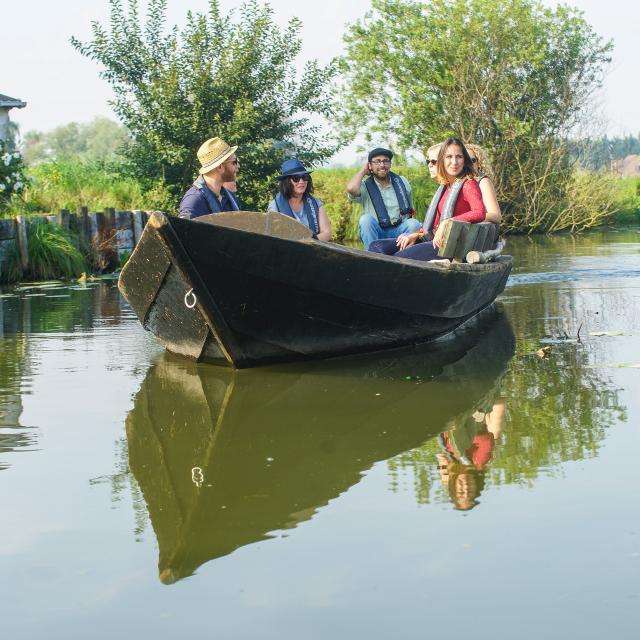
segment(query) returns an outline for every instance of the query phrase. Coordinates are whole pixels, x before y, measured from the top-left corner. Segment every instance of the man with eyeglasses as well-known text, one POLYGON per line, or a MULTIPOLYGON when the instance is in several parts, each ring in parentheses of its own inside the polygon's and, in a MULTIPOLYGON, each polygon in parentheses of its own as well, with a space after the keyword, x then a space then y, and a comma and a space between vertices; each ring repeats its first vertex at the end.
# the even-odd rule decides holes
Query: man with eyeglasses
POLYGON ((219 137, 214 137, 204 142, 196 153, 201 165, 198 178, 182 198, 179 209, 179 217, 186 218, 194 218, 209 214, 240 210, 240 204, 236 195, 229 189, 224 187, 224 183, 235 183, 239 169, 239 162, 235 154, 238 146, 230 146, 219 137))
POLYGON ((415 218, 411 188, 407 180, 391 171, 393 152, 384 148, 375 148, 368 155, 368 160, 347 184, 347 193, 350 201, 357 202, 363 205, 364 212, 359 221, 359 233, 360 239, 366 250, 374 240, 386 238, 397 238, 403 234, 417 232, 421 225, 415 218))

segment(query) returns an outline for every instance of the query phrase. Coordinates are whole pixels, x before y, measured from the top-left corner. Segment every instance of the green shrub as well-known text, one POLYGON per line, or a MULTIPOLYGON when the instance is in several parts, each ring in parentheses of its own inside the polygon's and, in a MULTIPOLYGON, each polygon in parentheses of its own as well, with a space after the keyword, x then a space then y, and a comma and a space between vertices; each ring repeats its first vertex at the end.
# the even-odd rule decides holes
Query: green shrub
POLYGON ((617 186, 616 201, 618 212, 615 219, 616 224, 629 225, 636 225, 640 224, 640 177, 622 177, 617 179, 617 186))
POLYGON ((43 280, 64 277, 75 277, 87 270, 87 264, 79 248, 77 237, 61 227, 43 222, 36 223, 32 222, 29 226, 27 234, 29 254, 29 264, 27 272, 21 274, 20 277, 38 280, 43 280))
POLYGON ((27 181, 24 174, 24 164, 20 153, 11 149, 5 142, 0 139, 0 214, 8 208, 10 200, 22 193, 27 185, 27 181))

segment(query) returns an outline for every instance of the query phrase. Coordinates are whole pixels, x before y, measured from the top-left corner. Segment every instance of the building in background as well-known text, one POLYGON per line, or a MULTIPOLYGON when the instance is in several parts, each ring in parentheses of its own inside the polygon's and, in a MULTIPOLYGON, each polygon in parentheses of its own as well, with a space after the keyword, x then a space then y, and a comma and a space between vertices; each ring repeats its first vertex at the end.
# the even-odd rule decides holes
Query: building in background
POLYGON ((12 98, 6 95, 0 94, 0 143, 7 142, 11 145, 14 140, 14 131, 9 116, 9 111, 14 108, 24 108, 27 103, 18 99, 12 98))

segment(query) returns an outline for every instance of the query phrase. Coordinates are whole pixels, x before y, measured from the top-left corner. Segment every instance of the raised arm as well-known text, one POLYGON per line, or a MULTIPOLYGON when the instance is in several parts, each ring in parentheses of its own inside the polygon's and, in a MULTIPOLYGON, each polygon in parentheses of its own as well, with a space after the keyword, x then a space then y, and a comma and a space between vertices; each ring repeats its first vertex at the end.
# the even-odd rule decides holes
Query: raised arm
POLYGON ((348 182, 346 187, 347 193, 354 197, 360 196, 361 190, 361 184, 363 179, 369 170, 369 163, 365 162, 361 168, 348 182))

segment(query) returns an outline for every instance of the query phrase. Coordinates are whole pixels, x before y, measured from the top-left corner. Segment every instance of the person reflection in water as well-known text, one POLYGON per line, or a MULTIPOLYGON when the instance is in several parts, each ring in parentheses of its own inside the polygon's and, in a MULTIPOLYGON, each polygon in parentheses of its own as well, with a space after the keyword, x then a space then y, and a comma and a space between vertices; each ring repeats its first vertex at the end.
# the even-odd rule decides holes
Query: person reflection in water
POLYGON ((503 400, 499 400, 486 411, 477 410, 471 415, 466 414, 460 422, 439 436, 442 451, 437 456, 441 482, 447 489, 451 500, 457 510, 467 511, 479 504, 479 497, 484 487, 486 469, 492 457, 495 447, 499 440, 505 418, 505 405, 503 400))

